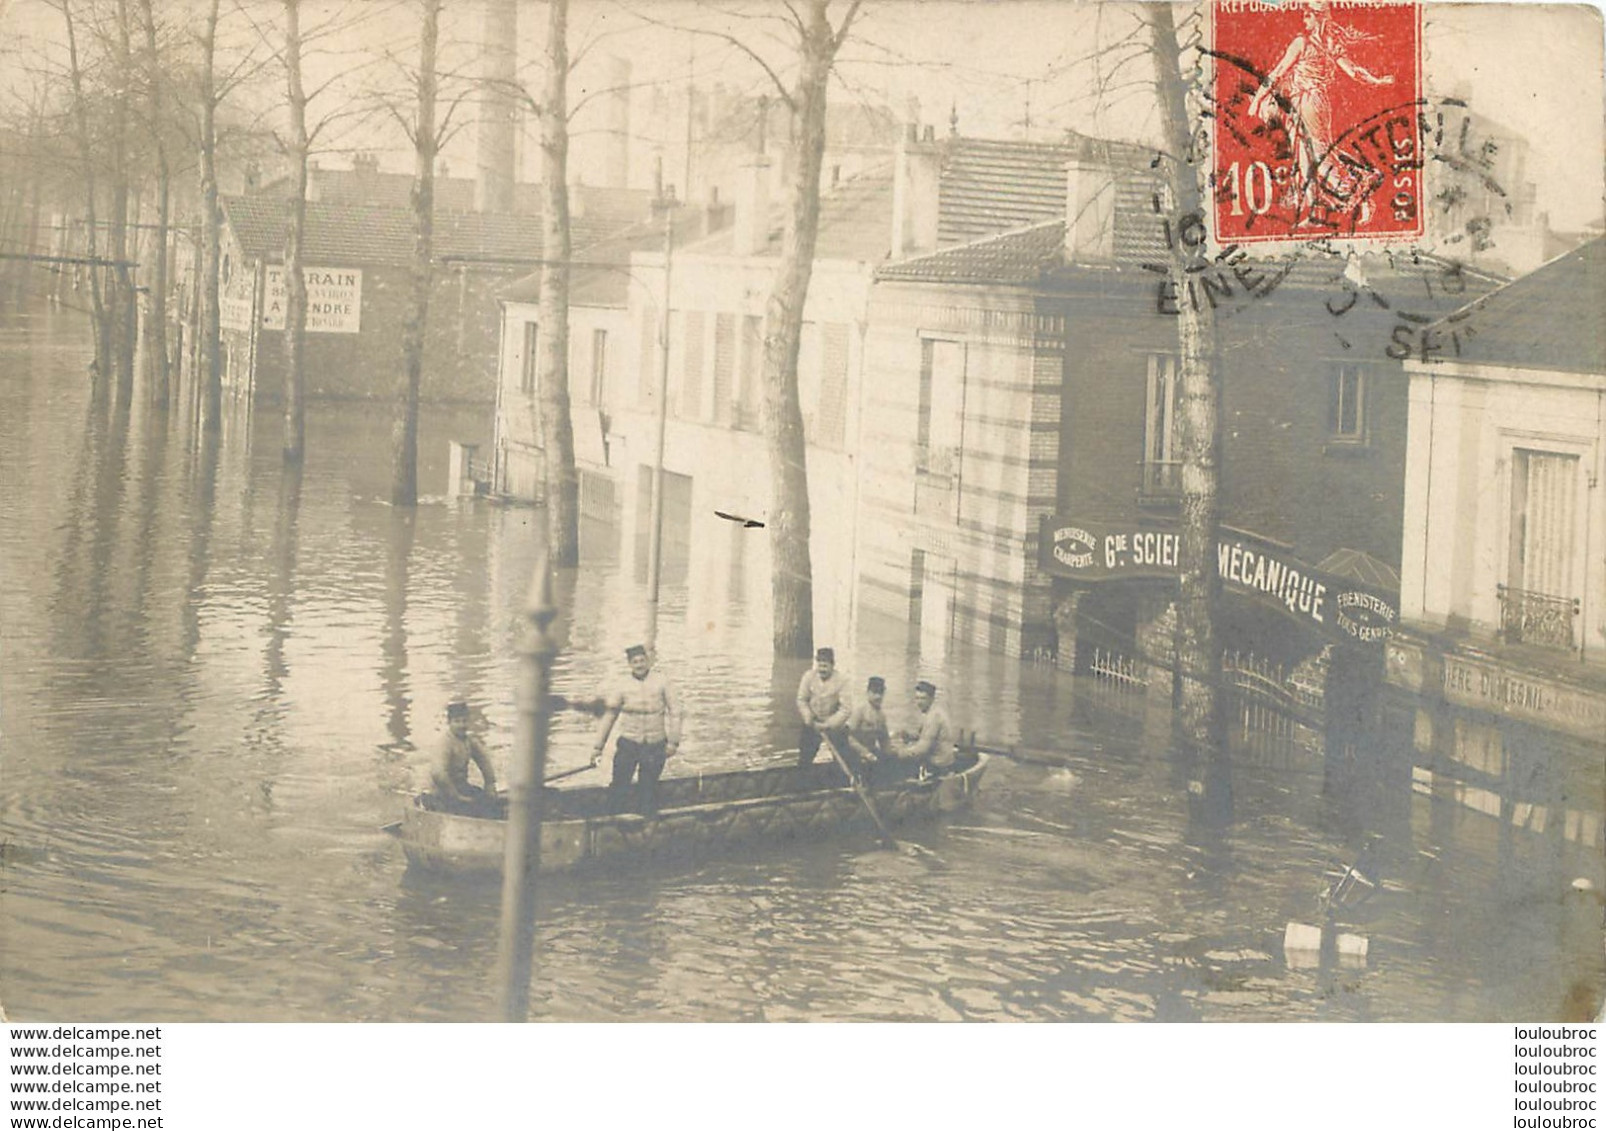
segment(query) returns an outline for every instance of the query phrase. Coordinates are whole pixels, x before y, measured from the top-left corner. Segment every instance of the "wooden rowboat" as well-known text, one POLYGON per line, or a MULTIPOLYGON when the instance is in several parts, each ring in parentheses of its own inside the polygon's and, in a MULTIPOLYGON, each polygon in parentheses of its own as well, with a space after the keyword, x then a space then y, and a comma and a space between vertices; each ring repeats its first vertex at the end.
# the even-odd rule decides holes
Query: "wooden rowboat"
MULTIPOLYGON (((869 821, 864 803, 834 765, 823 763, 805 768, 790 766, 663 779, 659 784, 656 814, 609 813, 607 787, 544 790, 540 862, 542 873, 569 871, 616 858, 634 861, 692 855, 722 845, 794 838, 821 838, 869 821)), ((430 807, 430 798, 420 794, 393 830, 401 841, 410 866, 424 871, 463 874, 500 872, 503 860, 505 820, 442 812, 430 807)), ((961 751, 953 768, 936 776, 870 785, 876 808, 886 822, 893 824, 963 809, 976 793, 988 759, 986 754, 961 751)))

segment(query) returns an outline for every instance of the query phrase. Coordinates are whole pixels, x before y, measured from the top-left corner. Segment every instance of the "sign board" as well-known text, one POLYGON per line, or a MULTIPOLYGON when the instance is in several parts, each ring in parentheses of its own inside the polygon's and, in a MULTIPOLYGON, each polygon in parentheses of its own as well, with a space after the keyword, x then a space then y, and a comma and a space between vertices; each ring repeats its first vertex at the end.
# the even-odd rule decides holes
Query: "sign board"
MULTIPOLYGON (((1376 644, 1387 638, 1399 617, 1397 595, 1317 570, 1274 543, 1250 535, 1223 530, 1216 543, 1217 568, 1224 587, 1273 605, 1307 626, 1345 643, 1376 644)), ((1040 566, 1050 574, 1088 582, 1135 579, 1180 579, 1181 534, 1177 522, 1116 524, 1053 516, 1044 518, 1040 534, 1040 566)))
POLYGON ((221 329, 235 331, 249 331, 251 322, 251 303, 249 299, 224 295, 220 300, 219 319, 221 329))
MULTIPOLYGON (((360 329, 362 286, 362 269, 305 266, 302 272, 307 288, 307 331, 321 333, 357 333, 360 329)), ((282 330, 285 326, 287 297, 282 266, 269 264, 265 269, 265 290, 262 318, 263 329, 282 330)))

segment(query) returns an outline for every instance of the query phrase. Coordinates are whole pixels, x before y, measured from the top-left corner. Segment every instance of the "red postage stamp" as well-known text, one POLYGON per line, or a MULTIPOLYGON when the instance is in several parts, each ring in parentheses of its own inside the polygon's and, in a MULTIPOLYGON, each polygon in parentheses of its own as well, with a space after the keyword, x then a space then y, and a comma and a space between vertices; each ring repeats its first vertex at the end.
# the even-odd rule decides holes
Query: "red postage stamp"
POLYGON ((1352 0, 1305 3, 1267 3, 1260 0, 1216 0, 1212 10, 1213 224, 1219 243, 1332 238, 1397 239, 1421 234, 1423 225, 1423 161, 1417 114, 1421 96, 1421 10, 1419 4, 1352 0))

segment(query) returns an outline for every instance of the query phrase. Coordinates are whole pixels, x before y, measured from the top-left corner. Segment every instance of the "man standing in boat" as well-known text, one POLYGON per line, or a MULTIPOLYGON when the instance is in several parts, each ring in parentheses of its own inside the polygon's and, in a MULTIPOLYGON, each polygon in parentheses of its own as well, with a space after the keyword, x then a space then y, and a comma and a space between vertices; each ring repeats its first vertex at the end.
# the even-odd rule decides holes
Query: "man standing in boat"
POLYGON ((448 731, 443 741, 432 777, 432 792, 446 811, 472 816, 499 816, 497 804, 498 797, 495 775, 490 759, 483 746, 469 731, 470 710, 465 702, 457 701, 449 704, 446 712, 448 731), (483 789, 469 785, 468 768, 470 762, 477 766, 481 774, 483 789))
POLYGON ((952 767, 956 759, 956 735, 944 709, 936 703, 937 688, 929 681, 921 680, 915 684, 914 699, 919 716, 918 730, 905 730, 892 745, 893 754, 908 772, 938 773, 952 767))
POLYGON ((798 688, 796 703, 801 721, 798 765, 805 768, 814 762, 822 741, 830 741, 839 752, 847 747, 845 728, 849 715, 848 704, 843 700, 844 678, 835 671, 834 650, 828 646, 817 649, 815 665, 803 675, 798 688))
POLYGON ((637 810, 643 813, 655 812, 657 785, 668 759, 677 753, 681 737, 682 714, 674 688, 663 676, 652 670, 652 663, 644 646, 634 645, 626 650, 631 675, 605 697, 591 764, 599 763, 616 720, 618 730, 610 784, 610 809, 621 811, 634 778, 639 781, 637 810))
POLYGON ((867 682, 864 699, 851 708, 845 727, 846 741, 851 756, 849 760, 857 763, 856 768, 861 775, 868 775, 872 767, 881 760, 889 756, 890 736, 882 707, 885 694, 885 680, 879 676, 871 676, 867 682))

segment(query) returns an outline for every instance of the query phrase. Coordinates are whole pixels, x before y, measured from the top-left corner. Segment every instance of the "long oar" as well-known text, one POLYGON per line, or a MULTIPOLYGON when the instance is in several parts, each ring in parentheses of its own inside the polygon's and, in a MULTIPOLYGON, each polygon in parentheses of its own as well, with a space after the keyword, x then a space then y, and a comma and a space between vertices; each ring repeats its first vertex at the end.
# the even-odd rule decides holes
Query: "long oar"
POLYGON ((597 767, 598 763, 589 763, 584 765, 544 777, 543 784, 548 784, 586 772, 597 767))
POLYGON ((881 838, 888 848, 896 851, 901 847, 892 835, 873 802, 867 787, 859 776, 854 774, 843 756, 830 739, 822 734, 821 739, 822 745, 829 749, 833 758, 848 778, 850 784, 862 802, 877 828, 881 838))
MULTIPOLYGON (((975 734, 971 734, 959 744, 961 748, 1026 764, 1044 766, 1062 767, 1067 765, 1072 757, 1071 753, 987 742, 980 740, 975 734)), ((1103 748, 1096 746, 1090 746, 1083 749, 1095 751, 1103 748)))

